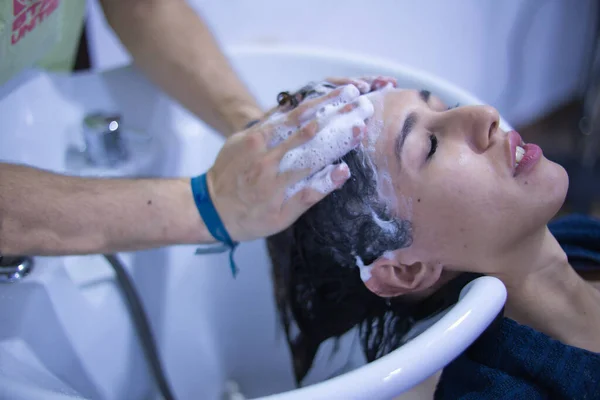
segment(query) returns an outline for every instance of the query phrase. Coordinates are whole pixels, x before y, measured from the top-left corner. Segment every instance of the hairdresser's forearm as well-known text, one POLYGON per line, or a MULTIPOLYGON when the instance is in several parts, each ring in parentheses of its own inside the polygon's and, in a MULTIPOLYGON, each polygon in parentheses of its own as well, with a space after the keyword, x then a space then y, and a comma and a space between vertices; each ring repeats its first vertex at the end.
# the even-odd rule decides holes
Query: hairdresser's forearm
POLYGON ((214 241, 203 223, 195 206, 188 180, 181 179, 92 179, 64 176, 25 166, 0 163, 0 255, 52 255, 100 253, 137 250, 177 244, 209 243, 214 241))
POLYGON ((256 101, 234 71, 206 25, 184 0, 101 0, 107 20, 133 58, 135 63, 149 78, 201 119, 226 136, 241 130, 249 122, 260 117, 262 113, 256 101))

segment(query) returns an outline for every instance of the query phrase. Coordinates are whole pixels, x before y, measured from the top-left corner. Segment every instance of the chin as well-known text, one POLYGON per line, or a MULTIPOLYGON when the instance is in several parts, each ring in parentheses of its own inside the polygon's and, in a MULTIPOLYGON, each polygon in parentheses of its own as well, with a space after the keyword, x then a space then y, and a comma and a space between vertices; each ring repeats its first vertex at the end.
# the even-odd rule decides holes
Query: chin
POLYGON ((545 199, 544 202, 548 211, 548 221, 556 215, 564 204, 568 190, 569 184, 569 178, 565 169, 560 165, 544 158, 543 183, 543 190, 545 193, 540 193, 539 199, 545 199))

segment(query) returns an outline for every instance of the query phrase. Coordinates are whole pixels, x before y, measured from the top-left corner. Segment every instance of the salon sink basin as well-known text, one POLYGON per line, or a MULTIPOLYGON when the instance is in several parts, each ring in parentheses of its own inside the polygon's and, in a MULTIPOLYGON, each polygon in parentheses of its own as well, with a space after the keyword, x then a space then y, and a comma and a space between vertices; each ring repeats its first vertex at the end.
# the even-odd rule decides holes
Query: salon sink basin
POLYGON ((86 330, 86 326, 94 326, 94 311, 85 301, 81 301, 81 294, 75 292, 64 270, 60 259, 39 257, 34 259, 34 269, 23 281, 16 284, 7 284, 0 287, 0 298, 3 305, 0 312, 0 378, 3 382, 0 386, 0 398, 13 398, 14 391, 21 385, 33 386, 33 393, 40 389, 61 388, 62 393, 77 396, 81 393, 92 394, 97 397, 102 393, 89 375, 89 363, 103 361, 100 346, 94 350, 96 360, 81 358, 81 352, 85 352, 94 343, 102 343, 102 347, 108 345, 103 339, 106 333, 101 330, 86 330), (69 383, 64 382, 67 377, 69 383))
MULTIPOLYGON (((0 368, 0 398, 20 399, 49 398, 57 394, 97 399, 145 398, 153 389, 147 376, 146 365, 111 269, 100 255, 70 257, 34 257, 32 272, 15 283, 0 283, 0 366, 11 364, 12 368, 0 368), (16 357, 24 362, 20 366, 8 361, 16 357)), ((0 118, 3 124, 3 133, 0 138, 0 161, 22 163, 51 171, 85 176, 89 170, 70 170, 67 165, 68 148, 81 142, 81 122, 86 114, 98 111, 121 113, 129 124, 149 133, 167 128, 160 123, 161 113, 155 119, 147 118, 164 98, 138 74, 122 70, 102 75, 86 74, 71 76, 30 71, 0 89, 0 118), (115 92, 115 86, 126 90, 115 92)), ((132 271, 134 262, 146 253, 122 254, 127 270, 132 271)), ((96 175, 126 175, 116 171, 94 169, 96 175)), ((161 163, 156 163, 154 173, 158 173, 161 163)), ((145 285, 151 290, 157 285, 145 285)))
MULTIPOLYGON (((465 291, 462 300, 431 326, 420 327, 425 331, 404 347, 374 363, 366 365, 352 331, 343 338, 336 354, 332 357, 333 342, 326 342, 317 355, 314 368, 306 378, 307 387, 296 392, 287 344, 279 323, 273 298, 269 261, 263 240, 241 244, 235 255, 240 272, 236 279, 231 278, 227 254, 196 256, 192 245, 120 254, 139 292, 156 339, 167 375, 177 399, 220 399, 227 380, 235 381, 247 398, 292 399, 329 399, 345 392, 343 398, 376 399, 398 395, 439 370, 474 340, 499 312, 506 298, 504 286, 495 278, 482 277, 465 291)), ((50 398, 61 395, 94 399, 146 399, 157 395, 111 269, 101 256, 36 257, 34 271, 19 282, 0 285, 0 367, 20 354, 19 379, 0 368, 0 387, 12 387, 13 393, 23 393, 24 387, 50 398)), ((158 162, 147 173, 156 176, 191 176, 205 171, 215 159, 223 139, 144 79, 136 69, 130 66, 100 73, 83 73, 70 76, 33 72, 21 78, 25 84, 0 89, 0 114, 6 134, 1 137, 0 160, 25 163, 59 172, 78 174, 68 169, 64 159, 68 146, 79 139, 81 119, 88 113, 100 110, 119 113, 138 130, 146 132, 164 145, 158 162)), ((374 59, 313 49, 256 47, 230 49, 231 60, 263 107, 271 107, 279 91, 297 88, 309 81, 329 76, 394 75, 403 87, 430 89, 448 103, 475 104, 480 101, 450 84, 410 68, 374 59)))
POLYGON ((0 88, 0 111, 3 133, 0 139, 0 160, 18 163, 24 163, 55 171, 62 171, 64 152, 68 138, 66 134, 68 127, 74 123, 77 117, 77 107, 72 106, 67 99, 57 89, 65 81, 62 76, 34 73, 28 73, 21 77, 22 84, 15 89, 12 84, 0 88))

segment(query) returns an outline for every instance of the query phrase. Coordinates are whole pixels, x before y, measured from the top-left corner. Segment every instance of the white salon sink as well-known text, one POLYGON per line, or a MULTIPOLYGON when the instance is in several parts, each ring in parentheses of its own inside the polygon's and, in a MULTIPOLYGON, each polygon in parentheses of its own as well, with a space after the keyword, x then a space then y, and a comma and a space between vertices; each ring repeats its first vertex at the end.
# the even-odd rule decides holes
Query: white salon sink
MULTIPOLYGON (((19 399, 51 398, 57 393, 72 395, 76 393, 86 398, 101 399, 143 398, 153 391, 143 358, 111 269, 101 256, 78 256, 74 257, 35 257, 33 272, 17 283, 0 285, 0 365, 11 357, 28 360, 19 370, 12 362, 13 367, 0 369, 0 398, 19 399), (45 383, 52 375, 65 389, 58 392, 45 383), (21 379, 13 378, 17 370, 21 379)), ((139 129, 151 133, 167 127, 160 124, 161 113, 155 114, 154 110, 164 98, 139 76, 128 71, 115 71, 106 75, 65 76, 30 71, 18 78, 23 84, 12 83, 0 90, 0 118, 3 122, 3 133, 0 139, 0 161, 23 163, 52 171, 78 174, 66 168, 67 147, 81 140, 81 123, 85 114, 97 111, 117 111, 125 115, 125 121, 139 129)), ((135 261, 148 253, 123 254, 131 272, 135 261)), ((145 282, 144 288, 160 292, 155 285, 145 282)), ((154 308, 148 312, 153 323, 154 308)), ((156 284, 163 286, 162 280, 156 280, 156 284)))
MULTIPOLYGON (((194 256, 194 246, 182 246, 120 255, 137 286, 155 334, 170 383, 178 399, 219 399, 227 379, 236 381, 249 398, 281 394, 280 399, 311 398, 334 398, 349 389, 344 398, 376 399, 398 394, 438 371, 469 344, 486 327, 503 306, 506 293, 503 285, 492 277, 477 281, 459 304, 415 342, 366 367, 352 332, 345 336, 335 357, 331 357, 332 342, 324 344, 306 381, 311 385, 326 380, 345 366, 351 372, 295 393, 291 362, 284 335, 279 326, 272 291, 269 260, 262 240, 243 244, 235 254, 241 272, 235 280, 231 278, 227 255, 194 256), (417 363, 410 360, 429 360, 417 363)), ((98 399, 148 399, 155 391, 112 272, 100 256, 37 258, 34 271, 20 282, 0 287, 0 363, 20 353, 28 362, 20 367, 20 380, 0 369, 0 386, 21 394, 26 381, 32 393, 46 393, 48 398, 59 395, 98 399)), ((1 140, 0 159, 65 172, 64 156, 68 143, 76 138, 84 114, 99 110, 120 112, 128 123, 162 141, 165 146, 153 175, 160 176, 191 176, 204 172, 213 162, 223 140, 147 82, 134 68, 128 67, 100 74, 84 74, 72 77, 33 73, 27 83, 10 93, 0 91, 0 115, 5 133, 1 140)), ((330 76, 395 75, 403 87, 428 88, 449 103, 478 103, 477 99, 448 84, 408 68, 346 55, 303 49, 275 48, 247 48, 231 50, 232 62, 264 107, 272 106, 279 91, 298 88, 309 81, 330 76)))
POLYGON ((90 371, 89 367, 94 363, 103 361, 103 355, 97 352, 107 346, 114 346, 114 340, 105 340, 107 332, 97 326, 95 311, 82 297, 65 273, 60 258, 35 258, 35 270, 18 284, 7 284, 0 286, 0 297, 2 305, 0 309, 0 363, 4 364, 0 370, 0 398, 12 398, 14 385, 26 385, 35 390, 62 387, 61 392, 76 395, 83 393, 99 397, 103 391, 98 386, 98 382, 89 375, 90 371), (100 347, 94 344, 101 343, 100 347))

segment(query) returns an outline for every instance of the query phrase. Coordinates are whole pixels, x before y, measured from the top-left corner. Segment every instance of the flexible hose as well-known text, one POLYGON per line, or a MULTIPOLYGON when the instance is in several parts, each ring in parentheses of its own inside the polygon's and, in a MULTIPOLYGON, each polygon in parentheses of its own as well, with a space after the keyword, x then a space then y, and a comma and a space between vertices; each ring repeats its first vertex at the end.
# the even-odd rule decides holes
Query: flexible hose
POLYGON ((132 281, 122 263, 115 254, 104 254, 104 256, 116 273, 117 281, 125 298, 129 313, 134 325, 151 374, 164 400, 174 400, 175 398, 168 382, 158 354, 156 343, 145 312, 139 297, 132 281))

